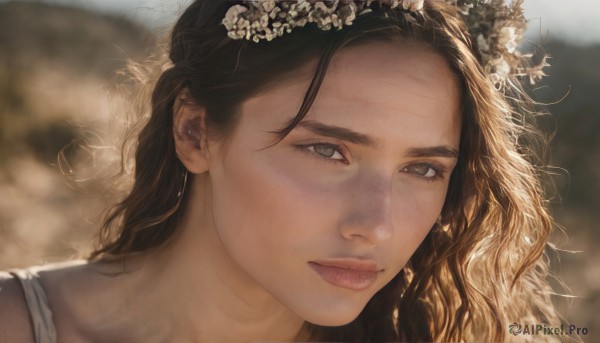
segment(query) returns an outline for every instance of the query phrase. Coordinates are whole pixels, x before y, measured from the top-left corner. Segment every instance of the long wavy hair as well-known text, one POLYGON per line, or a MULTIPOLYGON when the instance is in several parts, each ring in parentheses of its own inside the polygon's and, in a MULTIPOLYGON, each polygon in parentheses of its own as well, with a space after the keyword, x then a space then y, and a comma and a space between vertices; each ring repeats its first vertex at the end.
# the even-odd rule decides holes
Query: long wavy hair
MULTIPOLYGON (((505 92, 500 92, 485 74, 476 45, 456 7, 441 1, 426 1, 423 15, 417 20, 409 20, 403 13, 379 8, 356 19, 353 25, 341 30, 324 31, 308 25, 267 43, 230 40, 220 22, 228 8, 237 2, 228 0, 196 0, 186 9, 173 28, 168 49, 168 60, 153 87, 149 113, 140 119, 144 126, 134 138, 135 155, 134 182, 126 196, 107 212, 98 236, 98 248, 90 255, 89 260, 122 260, 133 253, 148 252, 163 245, 175 236, 187 199, 186 192, 179 196, 187 172, 176 156, 172 127, 173 107, 178 93, 187 88, 195 101, 206 108, 208 130, 224 140, 236 126, 241 104, 249 97, 272 86, 309 61, 318 61, 312 80, 297 116, 278 132, 282 139, 304 118, 314 100, 334 54, 346 47, 376 41, 385 41, 393 44, 411 41, 431 46, 444 56, 463 84, 462 126, 458 164, 452 174, 440 225, 434 226, 402 271, 373 297, 355 320, 341 327, 323 327, 306 323, 313 341, 373 342, 396 341, 504 341, 512 339, 507 327, 512 323, 543 323, 549 326, 561 325, 550 298, 549 273, 545 252, 554 223, 548 211, 542 181, 544 137, 531 125, 534 114, 517 80, 511 80, 505 92)), ((536 340, 552 337, 536 336, 536 340)))

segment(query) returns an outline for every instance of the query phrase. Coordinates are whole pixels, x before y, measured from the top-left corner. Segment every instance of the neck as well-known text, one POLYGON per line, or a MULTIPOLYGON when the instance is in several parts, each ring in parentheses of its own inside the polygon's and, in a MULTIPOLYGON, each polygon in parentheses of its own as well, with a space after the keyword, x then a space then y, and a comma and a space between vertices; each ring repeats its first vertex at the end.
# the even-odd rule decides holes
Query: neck
POLYGON ((219 342, 262 341, 293 341, 297 339, 305 339, 301 331, 304 321, 284 306, 233 261, 225 250, 213 225, 210 204, 210 185, 205 174, 197 176, 189 196, 189 207, 181 222, 178 235, 166 246, 156 251, 133 258, 130 265, 135 271, 126 277, 139 286, 131 286, 135 291, 128 296, 127 302, 140 304, 141 317, 129 316, 129 318, 146 318, 143 322, 152 323, 153 328, 163 328, 170 341, 219 342))

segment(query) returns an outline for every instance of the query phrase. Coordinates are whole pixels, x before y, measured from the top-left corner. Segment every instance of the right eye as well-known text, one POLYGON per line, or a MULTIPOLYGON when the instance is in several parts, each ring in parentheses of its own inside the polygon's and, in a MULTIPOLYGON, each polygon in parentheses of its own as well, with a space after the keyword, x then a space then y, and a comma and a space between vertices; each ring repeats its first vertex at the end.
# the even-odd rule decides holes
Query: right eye
POLYGON ((325 158, 339 160, 344 160, 344 158, 339 151, 339 147, 335 145, 329 144, 313 144, 315 145, 308 146, 307 149, 320 156, 325 158))
POLYGON ((304 151, 308 152, 314 157, 322 161, 336 163, 343 162, 341 163, 346 163, 346 159, 341 152, 342 148, 338 145, 329 143, 317 143, 311 144, 297 146, 304 151))

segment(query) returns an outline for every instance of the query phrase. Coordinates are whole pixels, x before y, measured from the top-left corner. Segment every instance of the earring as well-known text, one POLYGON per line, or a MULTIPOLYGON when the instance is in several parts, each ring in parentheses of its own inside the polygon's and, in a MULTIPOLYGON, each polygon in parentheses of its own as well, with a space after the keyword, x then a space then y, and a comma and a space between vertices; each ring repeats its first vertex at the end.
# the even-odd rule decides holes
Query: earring
POLYGON ((187 182, 188 176, 188 171, 186 170, 184 174, 183 180, 183 184, 179 192, 178 193, 177 197, 180 198, 183 194, 185 190, 187 182))

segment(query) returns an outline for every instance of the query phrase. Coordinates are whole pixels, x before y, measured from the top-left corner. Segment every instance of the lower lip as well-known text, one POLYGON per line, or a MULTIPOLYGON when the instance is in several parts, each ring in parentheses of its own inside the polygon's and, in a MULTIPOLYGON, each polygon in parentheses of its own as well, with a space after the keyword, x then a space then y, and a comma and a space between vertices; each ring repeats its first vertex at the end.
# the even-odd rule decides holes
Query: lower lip
POLYGON ((359 291, 367 288, 376 280, 378 272, 366 271, 359 271, 328 266, 324 266, 313 262, 309 262, 310 266, 326 281, 333 285, 348 289, 359 291))

